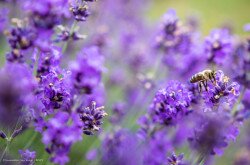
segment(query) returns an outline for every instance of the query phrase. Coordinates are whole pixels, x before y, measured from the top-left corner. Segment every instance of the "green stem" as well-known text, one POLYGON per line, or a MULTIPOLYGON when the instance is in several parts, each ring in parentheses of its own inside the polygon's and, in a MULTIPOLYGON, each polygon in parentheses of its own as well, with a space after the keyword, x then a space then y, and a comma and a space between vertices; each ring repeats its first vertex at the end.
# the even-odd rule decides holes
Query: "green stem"
MULTIPOLYGON (((76 24, 77 26, 77 21, 74 21, 72 25, 71 24, 70 33, 71 35, 75 29, 76 24)), ((66 41, 62 49, 62 53, 66 53, 65 52, 68 46, 68 42, 66 41)))
POLYGON ((44 153, 42 157, 43 161, 44 159, 44 164, 47 164, 45 165, 49 164, 48 159, 49 161, 49 156, 45 150, 44 153))
POLYGON ((20 119, 18 116, 18 119, 16 123, 13 131, 11 135, 9 129, 8 130, 8 137, 6 139, 6 146, 1 156, 0 162, 2 162, 3 159, 9 148, 10 144, 11 143, 13 139, 12 140, 12 135, 16 129, 19 123, 20 119))
POLYGON ((205 155, 207 154, 200 154, 202 155, 198 156, 198 158, 194 163, 194 165, 203 165, 205 161, 205 155))
POLYGON ((39 57, 38 57, 40 54, 40 50, 38 50, 36 56, 35 57, 34 68, 33 72, 34 76, 38 76, 36 75, 37 73, 37 71, 39 63, 39 57))
POLYGON ((5 155, 8 150, 10 142, 8 138, 7 140, 7 143, 5 148, 1 156, 1 159, 0 161, 1 163, 5 155))
MULTIPOLYGON (((89 149, 92 149, 94 145, 95 147, 96 143, 97 145, 99 141, 98 142, 98 138, 95 140, 94 141, 88 148, 87 151, 89 151, 89 149)), ((77 162, 81 162, 78 164, 84 164, 85 160, 85 158, 83 155, 82 158, 77 162)), ((99 159, 95 160, 91 160, 94 161, 98 161, 99 159)))

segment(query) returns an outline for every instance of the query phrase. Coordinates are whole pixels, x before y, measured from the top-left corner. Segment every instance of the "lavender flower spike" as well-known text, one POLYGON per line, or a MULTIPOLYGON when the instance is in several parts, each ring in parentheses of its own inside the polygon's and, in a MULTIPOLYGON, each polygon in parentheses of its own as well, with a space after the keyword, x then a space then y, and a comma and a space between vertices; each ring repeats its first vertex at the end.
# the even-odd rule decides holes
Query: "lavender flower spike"
POLYGON ((77 93, 91 94, 95 88, 99 86, 101 81, 101 76, 104 69, 103 65, 104 61, 104 57, 100 54, 100 50, 95 46, 91 46, 93 47, 86 48, 81 51, 77 58, 77 61, 73 62, 70 67, 71 69, 72 74, 72 78, 71 80, 74 87, 77 93))
POLYGON ((189 111, 188 108, 190 104, 192 96, 192 95, 184 84, 182 84, 177 81, 170 81, 166 86, 165 88, 159 90, 156 94, 152 104, 151 104, 150 108, 150 112, 149 112, 154 122, 167 125, 172 124, 178 118, 179 118, 184 115, 189 111))
POLYGON ((4 132, 0 130, 0 137, 4 139, 8 138, 7 137, 7 136, 4 132))
POLYGON ((42 140, 43 142, 46 146, 46 150, 50 155, 51 153, 51 158, 50 160, 54 163, 60 164, 61 165, 66 164, 69 160, 68 154, 72 145, 73 144, 78 141, 82 140, 82 134, 80 126, 80 120, 77 114, 76 113, 72 113, 71 115, 65 112, 59 112, 52 118, 50 118, 46 124, 46 129, 43 133, 43 137, 42 140))
POLYGON ((230 55, 230 53, 232 53, 233 48, 232 37, 227 29, 216 29, 210 32, 212 33, 206 38, 205 43, 205 54, 206 52, 208 62, 213 62, 217 64, 221 64, 225 59, 226 56, 230 55))
POLYGON ((168 162, 168 164, 166 165, 188 165, 185 163, 183 163, 183 160, 184 154, 181 154, 177 156, 174 152, 170 157, 167 158, 168 162))
POLYGON ((21 165, 32 165, 36 164, 34 163, 36 156, 36 152, 34 151, 29 151, 28 149, 26 150, 19 150, 19 154, 21 155, 21 163, 22 161, 21 165))
POLYGON ((89 7, 85 1, 77 0, 75 0, 75 2, 71 4, 70 10, 71 10, 74 16, 75 20, 80 21, 86 21, 86 18, 90 15, 89 8, 89 7))
POLYGON ((80 119, 82 120, 83 128, 83 133, 87 135, 93 135, 94 133, 94 131, 99 131, 101 126, 103 122, 100 120, 104 119, 102 118, 108 115, 107 114, 104 110, 104 106, 98 107, 96 107, 96 102, 93 101, 92 103, 92 107, 91 108, 87 107, 82 110, 78 110, 80 113, 80 119))

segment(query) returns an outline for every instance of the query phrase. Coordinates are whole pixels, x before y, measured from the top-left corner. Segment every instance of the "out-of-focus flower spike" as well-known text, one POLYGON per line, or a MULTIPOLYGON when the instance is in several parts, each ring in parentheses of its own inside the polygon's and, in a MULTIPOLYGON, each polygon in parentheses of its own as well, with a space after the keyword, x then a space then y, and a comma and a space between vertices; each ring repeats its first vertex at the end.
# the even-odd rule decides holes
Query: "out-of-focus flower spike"
POLYGON ((84 1, 80 0, 74 0, 72 4, 71 5, 70 10, 73 14, 76 21, 86 21, 86 18, 90 15, 89 8, 88 4, 84 1))
POLYGON ((213 29, 210 34, 206 39, 204 44, 205 48, 205 52, 207 57, 207 60, 209 63, 222 64, 225 60, 228 55, 229 57, 233 50, 233 38, 230 33, 227 29, 213 29))
POLYGON ((1 129, 0 132, 0 137, 4 139, 8 138, 7 137, 7 136, 1 129))
POLYGON ((68 9, 69 7, 69 5, 68 0, 31 0, 25 2, 25 8, 29 16, 30 21, 36 29, 37 28, 40 32, 40 29, 42 33, 42 30, 49 30, 53 29, 53 27, 59 24, 63 21, 64 18, 68 18, 70 13, 68 9))
POLYGON ((77 32, 77 28, 76 27, 72 33, 68 28, 61 25, 60 25, 58 26, 57 27, 58 31, 56 39, 55 38, 54 42, 60 42, 67 41, 71 39, 76 41, 77 40, 85 39, 86 37, 86 35, 82 35, 77 32))
POLYGON ((11 139, 15 138, 17 136, 23 131, 23 127, 21 126, 20 128, 15 130, 11 136, 11 139))
POLYGON ((184 154, 183 153, 177 156, 175 153, 174 154, 173 152, 171 156, 167 158, 168 162, 168 164, 166 165, 189 165, 186 163, 184 163, 183 158, 184 158, 184 154))
POLYGON ((244 26, 244 31, 249 32, 250 32, 250 23, 249 23, 245 25, 244 26))
POLYGON ((34 43, 35 37, 36 39, 36 33, 32 27, 28 26, 26 20, 23 21, 13 17, 12 22, 14 25, 9 31, 5 31, 5 35, 7 36, 8 40, 9 43, 12 49, 20 49, 24 50, 30 48, 34 43))
POLYGON ((70 66, 72 74, 71 75, 71 81, 72 85, 74 88, 74 92, 79 93, 88 94, 88 95, 93 93, 96 88, 100 85, 101 77, 102 73, 105 69, 103 65, 104 61, 104 58, 100 52, 99 48, 95 46, 91 46, 91 47, 83 49, 84 50, 80 52, 76 61, 72 62, 70 66))

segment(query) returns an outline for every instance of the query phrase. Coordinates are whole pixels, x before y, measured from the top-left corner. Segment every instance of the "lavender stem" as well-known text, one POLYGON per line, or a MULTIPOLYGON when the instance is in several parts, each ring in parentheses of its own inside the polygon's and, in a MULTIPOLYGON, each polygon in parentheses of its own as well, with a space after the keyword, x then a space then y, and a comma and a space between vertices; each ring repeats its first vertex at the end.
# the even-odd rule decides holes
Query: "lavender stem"
MULTIPOLYGON (((71 27, 70 30, 70 34, 72 34, 74 30, 76 25, 77 25, 77 21, 73 20, 75 21, 73 22, 71 27)), ((66 41, 66 43, 64 45, 62 49, 62 53, 66 53, 65 52, 68 46, 68 41, 66 41)))
POLYGON ((5 155, 8 150, 10 142, 7 138, 7 143, 5 148, 1 156, 0 162, 2 162, 3 159, 5 155))

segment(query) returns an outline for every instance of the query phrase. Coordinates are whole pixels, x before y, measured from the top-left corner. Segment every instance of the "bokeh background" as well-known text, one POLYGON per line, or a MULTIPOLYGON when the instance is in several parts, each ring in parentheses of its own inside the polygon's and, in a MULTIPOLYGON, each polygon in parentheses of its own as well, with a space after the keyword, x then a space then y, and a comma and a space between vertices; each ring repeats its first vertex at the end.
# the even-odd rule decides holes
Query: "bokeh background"
MULTIPOLYGON (((200 28, 204 36, 208 35, 210 30, 217 27, 226 26, 231 26, 235 34, 239 35, 242 37, 246 37, 247 33, 243 31, 243 27, 245 24, 250 22, 250 0, 152 0, 151 4, 148 9, 146 17, 147 17, 149 23, 152 24, 159 22, 160 18, 167 10, 167 9, 172 8, 176 10, 177 14, 181 19, 185 19, 189 16, 194 15, 199 19, 200 23, 200 28)), ((47 161, 49 156, 44 150, 40 135, 36 134, 34 136, 34 130, 28 130, 21 135, 16 138, 11 145, 9 150, 14 156, 18 157, 18 149, 22 148, 26 145, 28 145, 23 142, 32 141, 35 137, 35 141, 31 145, 37 152, 37 159, 43 159, 42 163, 36 162, 36 164, 52 164, 47 161)), ((81 164, 91 164, 85 159, 85 155, 89 149, 96 148, 100 143, 97 137, 93 137, 85 136, 83 141, 74 145, 71 154, 70 153, 71 160, 70 164, 74 165, 81 164)), ((237 139, 236 143, 232 143, 229 148, 225 151, 225 155, 222 157, 217 157, 216 164, 221 165, 228 165, 232 164, 234 158, 236 153, 238 152, 237 148, 239 144, 241 136, 237 139)), ((7 45, 5 40, 0 40, 0 64, 4 65, 5 53, 8 49, 7 45)), ((110 103, 121 95, 121 91, 118 89, 112 89, 112 93, 108 94, 108 99, 106 107, 108 108, 110 107, 109 103, 110 103)), ((4 149, 4 143, 0 139, 0 149, 4 149)), ((104 125, 104 129, 108 129, 108 125, 104 125)), ((130 123, 136 123, 135 121, 130 123)))
POLYGON ((152 0, 152 7, 148 14, 150 21, 154 21, 159 19, 169 7, 175 9, 177 13, 180 18, 184 19, 191 15, 195 15, 199 18, 200 22, 200 28, 204 35, 207 35, 212 28, 219 27, 226 24, 232 26, 235 33, 244 37, 247 34, 243 30, 243 26, 250 21, 250 13, 249 15, 250 7, 250 0, 152 0))

